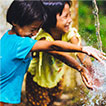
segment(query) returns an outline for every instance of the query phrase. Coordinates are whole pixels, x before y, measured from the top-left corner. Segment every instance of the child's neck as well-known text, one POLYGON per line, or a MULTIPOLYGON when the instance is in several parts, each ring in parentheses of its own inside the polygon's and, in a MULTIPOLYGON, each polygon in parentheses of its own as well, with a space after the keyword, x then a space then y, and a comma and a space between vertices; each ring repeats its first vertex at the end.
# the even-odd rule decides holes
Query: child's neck
POLYGON ((17 34, 16 33, 14 29, 14 27, 12 27, 12 29, 7 33, 11 35, 13 34, 17 34))
POLYGON ((16 30, 15 27, 11 27, 13 28, 7 33, 11 35, 13 34, 17 34, 16 35, 20 36, 16 30))
POLYGON ((50 30, 50 34, 51 34, 54 40, 61 40, 62 39, 62 35, 63 33, 55 28, 51 28, 50 30))
POLYGON ((16 34, 12 29, 8 32, 9 35, 16 34))

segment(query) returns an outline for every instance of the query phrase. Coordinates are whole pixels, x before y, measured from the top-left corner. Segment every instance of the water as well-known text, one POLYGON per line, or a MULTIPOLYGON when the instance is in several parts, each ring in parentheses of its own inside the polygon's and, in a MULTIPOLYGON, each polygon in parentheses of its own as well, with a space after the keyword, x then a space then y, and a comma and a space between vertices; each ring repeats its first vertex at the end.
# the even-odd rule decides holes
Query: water
POLYGON ((87 96, 88 98, 88 102, 82 106, 106 106, 106 65, 101 64, 101 63, 96 60, 93 61, 93 67, 94 71, 93 75, 94 73, 92 81, 93 83, 93 90, 90 90, 90 91, 87 96))
POLYGON ((98 49, 102 51, 102 43, 100 33, 100 25, 99 18, 98 9, 97 5, 96 0, 92 0, 92 3, 94 8, 93 12, 95 20, 95 22, 96 34, 98 42, 98 49))
POLYGON ((103 90, 101 91, 106 92, 106 65, 104 65, 99 62, 95 60, 93 63, 94 75, 94 79, 92 80, 98 79, 99 79, 99 80, 101 84, 102 85, 98 87, 96 86, 95 85, 94 83, 94 88, 96 89, 103 90))
MULTIPOLYGON (((93 90, 89 92, 87 96, 88 98, 88 102, 82 106, 106 106, 106 65, 101 64, 101 63, 96 60, 94 60, 93 63, 93 71, 94 69, 92 81, 93 83, 93 90)), ((100 25, 99 21, 98 8, 96 2, 96 0, 92 0, 93 6, 94 4, 94 9, 93 13, 95 18, 95 24, 96 32, 98 43, 98 49, 102 51, 102 43, 100 35, 100 25)))

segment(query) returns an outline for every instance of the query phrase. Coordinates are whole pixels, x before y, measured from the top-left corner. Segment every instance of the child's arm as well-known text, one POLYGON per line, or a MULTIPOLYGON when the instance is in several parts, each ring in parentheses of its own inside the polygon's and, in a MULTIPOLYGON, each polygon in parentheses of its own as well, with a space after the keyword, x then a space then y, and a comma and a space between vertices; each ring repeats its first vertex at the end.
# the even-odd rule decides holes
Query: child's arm
MULTIPOLYGON (((93 80, 94 81, 93 84, 98 87, 101 86, 102 83, 101 83, 99 79, 94 80, 93 77, 94 79, 94 75, 95 71, 92 66, 92 62, 90 58, 90 57, 83 53, 77 53, 77 56, 82 64, 83 64, 84 67, 86 67, 88 71, 87 70, 87 74, 90 76, 90 80, 93 80)), ((70 40, 70 42, 77 45, 81 45, 80 39, 78 39, 78 38, 75 34, 70 40)), ((85 79, 86 80, 84 76, 83 78, 83 74, 81 74, 83 81, 86 83, 85 79)), ((87 84, 85 84, 85 85, 86 85, 87 84)))
POLYGON ((32 51, 59 51, 72 52, 84 52, 82 50, 82 46, 77 46, 73 44, 72 44, 62 41, 57 40, 59 41, 51 41, 39 40, 41 41, 37 41, 34 46, 33 45, 32 51))
POLYGON ((98 50, 94 48, 85 46, 84 47, 75 45, 75 44, 68 43, 63 41, 50 41, 40 40, 42 41, 37 41, 33 47, 31 51, 56 51, 71 52, 80 52, 88 54, 90 56, 91 56, 100 61, 103 63, 105 63, 101 60, 103 59, 106 59, 106 57, 102 56, 105 54, 102 52, 101 52, 98 50))
MULTIPOLYGON (((78 57, 80 61, 88 70, 93 71, 92 67, 92 63, 90 59, 91 58, 86 55, 87 54, 81 53, 77 53, 77 57, 78 57)), ((70 40, 71 43, 78 45, 80 44, 81 45, 79 42, 79 39, 75 36, 73 36, 70 40)))
POLYGON ((91 82, 91 77, 88 72, 86 68, 84 67, 79 63, 72 57, 68 54, 63 52, 51 51, 48 52, 53 55, 53 56, 57 58, 69 66, 77 70, 81 73, 81 76, 83 81, 87 87, 87 88, 92 89, 94 88, 92 86, 91 83, 88 82, 91 82))

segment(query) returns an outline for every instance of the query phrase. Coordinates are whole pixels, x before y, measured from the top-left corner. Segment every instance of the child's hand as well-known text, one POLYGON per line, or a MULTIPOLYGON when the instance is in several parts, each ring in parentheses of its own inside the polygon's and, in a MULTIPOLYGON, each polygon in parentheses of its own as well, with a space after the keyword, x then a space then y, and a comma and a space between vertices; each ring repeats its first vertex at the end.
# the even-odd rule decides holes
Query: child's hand
POLYGON ((92 91, 93 89, 92 82, 92 78, 89 72, 86 68, 83 67, 81 71, 81 76, 83 81, 87 88, 91 89, 92 91))
MULTIPOLYGON (((94 70, 92 66, 87 66, 89 67, 86 67, 88 72, 87 73, 90 77, 91 82, 92 80, 92 86, 94 87, 98 87, 102 86, 103 82, 103 80, 99 79, 97 76, 99 76, 100 78, 100 73, 97 74, 97 71, 96 73, 96 77, 95 75, 94 75, 96 70, 94 70)), ((102 75, 101 76, 102 78, 102 75)))
POLYGON ((106 55, 105 53, 98 50, 92 47, 88 46, 84 46, 82 50, 84 52, 88 54, 88 55, 93 57, 99 61, 103 64, 106 65, 106 63, 102 60, 106 60, 106 57, 102 55, 106 55))

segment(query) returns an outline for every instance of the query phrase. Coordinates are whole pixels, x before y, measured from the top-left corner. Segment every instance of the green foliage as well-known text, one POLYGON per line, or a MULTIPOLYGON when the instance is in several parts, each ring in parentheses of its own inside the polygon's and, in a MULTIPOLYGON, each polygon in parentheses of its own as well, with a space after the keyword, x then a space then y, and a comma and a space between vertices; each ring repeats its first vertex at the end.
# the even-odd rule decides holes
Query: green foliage
MULTIPOLYGON (((98 43, 96 35, 95 21, 94 16, 92 12, 93 12, 93 6, 91 1, 79 1, 79 32, 83 39, 85 39, 85 40, 87 44, 87 45, 91 45, 97 48, 98 48, 98 43)), ((97 1, 97 2, 99 6, 98 6, 100 10, 99 11, 100 31, 101 38, 102 40, 103 49, 106 53, 106 16, 104 11, 105 11, 104 7, 100 7, 104 4, 101 0, 101 2, 97 1)))

